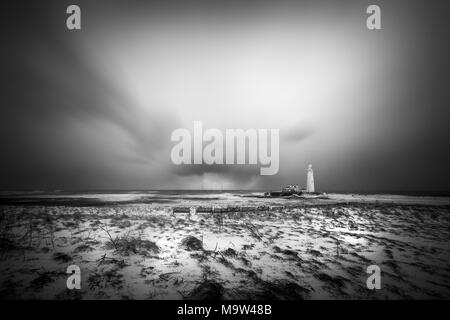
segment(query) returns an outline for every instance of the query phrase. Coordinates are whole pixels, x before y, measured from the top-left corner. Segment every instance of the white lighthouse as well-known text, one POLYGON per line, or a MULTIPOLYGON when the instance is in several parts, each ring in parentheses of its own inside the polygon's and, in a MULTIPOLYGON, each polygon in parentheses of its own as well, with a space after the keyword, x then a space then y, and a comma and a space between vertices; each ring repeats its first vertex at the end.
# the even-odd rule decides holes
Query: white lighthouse
POLYGON ((307 184, 306 191, 309 193, 314 193, 315 191, 314 183, 314 179, 312 166, 313 165, 309 164, 307 174, 307 184))

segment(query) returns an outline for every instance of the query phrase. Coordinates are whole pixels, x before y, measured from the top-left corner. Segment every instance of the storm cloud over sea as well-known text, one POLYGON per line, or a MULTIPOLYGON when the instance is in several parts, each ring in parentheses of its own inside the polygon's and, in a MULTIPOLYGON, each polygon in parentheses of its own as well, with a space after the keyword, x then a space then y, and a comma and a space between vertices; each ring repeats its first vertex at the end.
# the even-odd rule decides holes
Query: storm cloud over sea
POLYGON ((279 2, 197 1, 186 3, 141 2, 133 1, 126 5, 115 1, 77 1, 82 11, 82 30, 69 31, 65 25, 67 1, 50 1, 31 3, 23 1, 4 1, 2 5, 2 84, 0 130, 2 153, 0 160, 0 189, 5 190, 147 189, 175 188, 206 189, 272 189, 288 183, 304 184, 304 171, 309 163, 314 163, 316 183, 321 190, 448 190, 450 154, 447 147, 449 143, 449 71, 448 3, 439 0, 430 5, 424 1, 379 1, 382 11, 382 29, 374 31, 365 27, 367 3, 358 1, 333 2, 285 1, 279 2), (170 161, 170 133, 177 128, 191 129, 195 120, 202 120, 205 128, 231 129, 266 128, 280 129, 280 170, 275 176, 261 176, 253 167, 196 165, 176 166, 170 161))

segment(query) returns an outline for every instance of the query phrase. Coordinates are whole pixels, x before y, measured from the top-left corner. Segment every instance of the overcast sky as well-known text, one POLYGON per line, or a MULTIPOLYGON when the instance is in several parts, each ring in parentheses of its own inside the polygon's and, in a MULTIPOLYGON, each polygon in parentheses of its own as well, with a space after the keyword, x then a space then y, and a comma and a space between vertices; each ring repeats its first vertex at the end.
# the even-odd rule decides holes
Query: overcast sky
POLYGON ((323 191, 342 190, 378 191, 407 190, 450 190, 449 147, 450 58, 449 29, 450 7, 447 1, 354 1, 248 1, 186 1, 170 4, 115 1, 66 1, 2 2, 1 117, 0 190, 107 189, 180 189, 184 188, 273 189, 291 183, 305 185, 307 164, 311 163, 315 171, 316 188, 323 191), (193 129, 194 120, 202 120, 204 128, 280 129, 280 169, 276 176, 260 176, 258 168, 247 166, 174 166, 170 158, 172 131, 178 128, 193 129), (66 6, 79 3, 82 11, 82 31, 66 30, 66 6), (381 8, 382 30, 372 31, 366 29, 366 9, 369 4, 378 4, 381 8))

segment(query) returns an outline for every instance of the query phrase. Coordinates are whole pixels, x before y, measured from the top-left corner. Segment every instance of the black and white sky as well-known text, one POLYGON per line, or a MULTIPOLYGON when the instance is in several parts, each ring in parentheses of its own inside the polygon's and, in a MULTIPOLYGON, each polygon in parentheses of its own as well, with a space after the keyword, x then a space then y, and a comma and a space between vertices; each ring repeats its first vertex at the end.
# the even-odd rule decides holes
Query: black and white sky
POLYGON ((450 128, 448 124, 450 116, 450 6, 448 1, 159 1, 18 1, 1 2, 0 190, 109 189, 271 189, 293 183, 305 185, 307 164, 313 164, 317 189, 325 191, 351 190, 368 191, 411 191, 450 190, 450 128), (202 120, 204 128, 280 128, 280 169, 277 175, 260 177, 258 168, 243 166, 175 166, 170 159, 172 130, 182 127, 192 130, 194 120, 202 120), (66 28, 66 7, 74 3, 81 7, 82 30, 70 31, 66 28), (366 7, 374 3, 381 7, 382 30, 371 31, 366 28, 366 7))

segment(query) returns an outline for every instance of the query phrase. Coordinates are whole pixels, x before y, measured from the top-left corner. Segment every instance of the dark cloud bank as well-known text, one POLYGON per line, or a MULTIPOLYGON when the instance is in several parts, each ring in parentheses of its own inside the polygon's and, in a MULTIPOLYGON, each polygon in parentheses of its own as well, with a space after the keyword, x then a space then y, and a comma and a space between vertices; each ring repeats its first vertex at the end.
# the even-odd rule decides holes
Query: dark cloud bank
MULTIPOLYGON (((277 176, 259 177, 259 167, 208 166, 204 165, 177 167, 170 163, 170 132, 181 125, 180 116, 156 100, 147 102, 145 107, 105 73, 99 72, 90 56, 80 44, 88 32, 68 33, 60 16, 70 2, 60 1, 32 2, 7 1, 1 4, 2 19, 1 98, 0 137, 1 144, 0 169, 0 189, 5 190, 30 189, 105 189, 172 188, 189 187, 188 179, 195 179, 211 173, 235 184, 261 189, 293 182, 304 177, 302 171, 310 161, 314 164, 320 189, 377 191, 384 190, 450 190, 450 130, 448 125, 450 96, 450 45, 448 36, 450 9, 447 1, 403 1, 393 2, 377 1, 383 8, 383 30, 378 39, 381 46, 385 43, 383 37, 393 37, 404 42, 397 53, 404 58, 394 71, 399 81, 390 89, 392 93, 384 112, 376 114, 377 119, 369 117, 354 130, 355 137, 369 129, 374 131, 373 139, 367 139, 352 152, 339 152, 340 131, 323 141, 323 148, 333 147, 337 149, 330 159, 317 158, 313 153, 298 162, 290 158, 291 151, 299 149, 312 137, 319 136, 323 128, 303 125, 298 114, 286 114, 286 118, 299 117, 299 127, 281 131, 280 172, 277 176), (371 129, 374 120, 378 125, 371 129)), ((217 7, 198 2, 194 4, 174 5, 131 3, 125 8, 114 1, 100 1, 95 5, 81 1, 87 31, 102 28, 102 24, 121 16, 123 26, 137 16, 142 17, 149 8, 156 12, 182 17, 184 11, 208 14, 210 10, 232 24, 236 16, 257 15, 262 5, 252 2, 244 7, 234 2, 227 4, 216 2, 217 7)), ((338 7, 330 1, 314 6, 308 2, 293 5, 290 1, 279 5, 294 10, 310 9, 316 12, 330 8, 343 15, 365 7, 360 1, 345 1, 338 7)), ((270 13, 271 7, 263 9, 270 13)))

